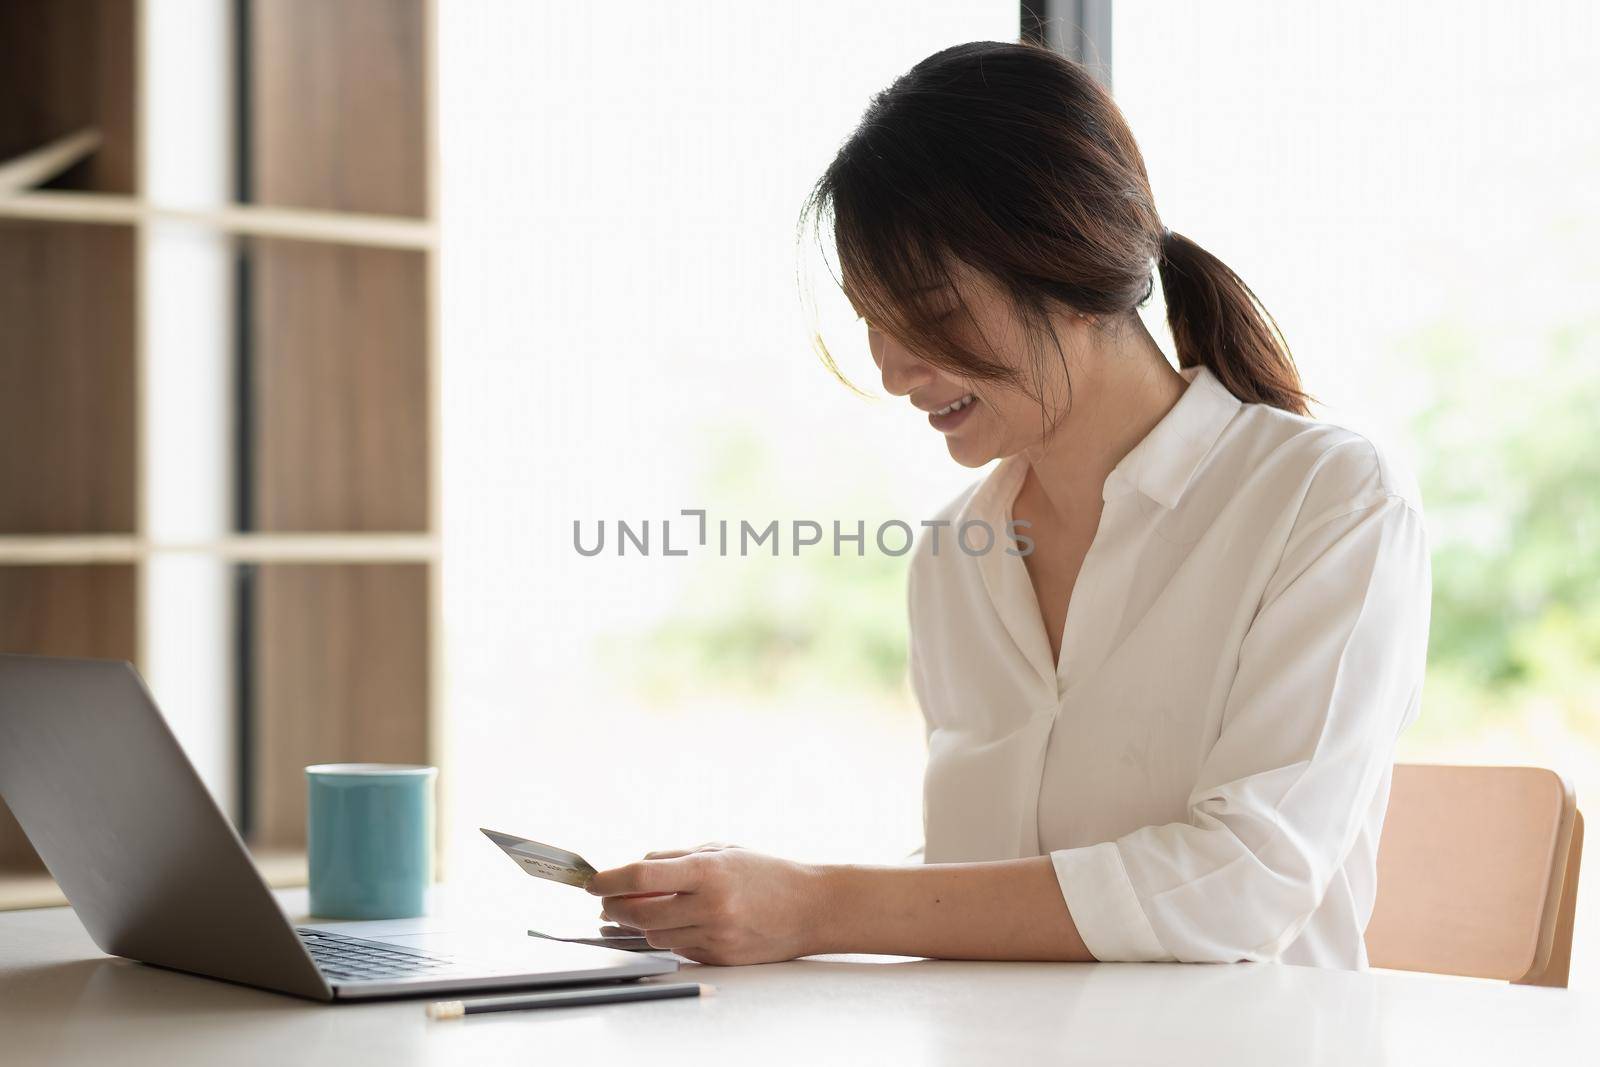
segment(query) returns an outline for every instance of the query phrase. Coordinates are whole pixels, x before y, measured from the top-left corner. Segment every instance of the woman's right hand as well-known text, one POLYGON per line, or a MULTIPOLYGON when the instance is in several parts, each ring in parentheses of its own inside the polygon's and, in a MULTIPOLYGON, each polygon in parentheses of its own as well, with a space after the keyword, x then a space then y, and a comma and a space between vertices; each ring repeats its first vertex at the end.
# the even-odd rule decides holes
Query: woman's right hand
MULTIPOLYGON (((722 842, 708 842, 691 849, 659 850, 646 852, 642 858, 648 860, 678 858, 702 851, 716 851, 737 846, 732 846, 722 842)), ((618 923, 609 923, 601 927, 600 932, 603 937, 635 937, 642 936, 643 932, 633 927, 618 923)), ((644 896, 670 895, 671 894, 634 894, 644 896)), ((604 918, 603 908, 600 916, 604 918)))

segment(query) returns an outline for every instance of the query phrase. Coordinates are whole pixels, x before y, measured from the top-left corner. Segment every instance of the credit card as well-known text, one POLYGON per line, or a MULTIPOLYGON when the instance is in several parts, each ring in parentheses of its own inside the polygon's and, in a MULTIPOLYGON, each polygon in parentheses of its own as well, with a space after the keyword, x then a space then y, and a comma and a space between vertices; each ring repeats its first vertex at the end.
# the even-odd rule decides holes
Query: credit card
POLYGON ((531 929, 527 931, 530 936, 571 943, 618 949, 625 951, 648 952, 671 951, 656 949, 650 945, 644 935, 620 936, 609 936, 604 933, 605 927, 598 931, 582 932, 550 932, 531 929))
POLYGON ((595 868, 576 853, 528 839, 479 827, 481 831, 500 848, 529 875, 581 888, 587 885, 596 872, 595 868))

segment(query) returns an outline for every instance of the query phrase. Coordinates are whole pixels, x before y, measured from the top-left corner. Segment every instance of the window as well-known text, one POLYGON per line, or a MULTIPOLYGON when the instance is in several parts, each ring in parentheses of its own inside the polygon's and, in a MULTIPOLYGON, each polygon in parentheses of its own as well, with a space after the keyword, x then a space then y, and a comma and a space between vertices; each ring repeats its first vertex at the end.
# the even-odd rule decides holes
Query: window
MULTIPOLYGON (((1017 38, 1015 2, 830 3, 611 5, 602 21, 586 6, 478 3, 441 8, 445 602, 448 703, 452 876, 517 877, 474 828, 499 825, 612 862, 717 838, 818 860, 894 861, 920 843, 921 724, 904 684, 904 558, 790 550, 792 521, 855 523, 928 518, 975 476, 953 464, 921 419, 880 390, 861 326, 820 265, 811 270, 821 324, 852 378, 878 397, 862 401, 829 376, 809 347, 796 278, 795 222, 805 196, 874 94, 921 58, 958 40, 1017 38), (719 521, 784 524, 784 554, 664 556, 661 520, 679 551, 697 527, 681 510, 706 509, 714 545, 719 521), (650 525, 650 554, 617 555, 617 520, 650 525), (574 550, 574 520, 591 548, 599 520, 607 522, 606 550, 591 558, 574 550)), ((538 906, 593 911, 556 888, 538 906)))

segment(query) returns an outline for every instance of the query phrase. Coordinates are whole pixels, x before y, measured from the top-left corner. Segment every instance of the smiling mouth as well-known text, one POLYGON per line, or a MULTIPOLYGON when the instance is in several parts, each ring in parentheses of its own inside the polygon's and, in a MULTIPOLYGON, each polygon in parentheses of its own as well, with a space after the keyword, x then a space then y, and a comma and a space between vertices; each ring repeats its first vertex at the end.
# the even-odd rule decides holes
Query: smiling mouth
POLYGON ((969 393, 950 404, 928 413, 928 421, 932 428, 941 433, 952 434, 969 419, 978 398, 969 393))
POLYGON ((931 411, 930 414, 936 416, 943 416, 962 409, 972 404, 976 399, 974 395, 968 394, 951 403, 942 408, 931 411))

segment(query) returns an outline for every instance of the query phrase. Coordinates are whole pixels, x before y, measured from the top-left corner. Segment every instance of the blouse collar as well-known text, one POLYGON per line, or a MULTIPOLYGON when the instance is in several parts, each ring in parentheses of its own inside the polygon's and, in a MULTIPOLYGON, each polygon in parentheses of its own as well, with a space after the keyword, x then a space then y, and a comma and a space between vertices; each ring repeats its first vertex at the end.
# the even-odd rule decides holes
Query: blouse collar
POLYGON ((1242 404, 1207 368, 1199 365, 1178 371, 1190 383, 1173 407, 1139 443, 1123 457, 1106 479, 1102 498, 1107 501, 1136 490, 1168 510, 1175 508, 1200 466, 1242 404))
MULTIPOLYGON (((1137 491, 1169 511, 1176 506, 1200 466, 1242 404, 1206 367, 1195 366, 1178 371, 1190 384, 1154 428, 1117 463, 1104 482, 1102 494, 1104 502, 1137 491)), ((1005 520, 1027 469, 1027 457, 1018 454, 1004 458, 979 488, 968 509, 968 515, 1005 520)))

